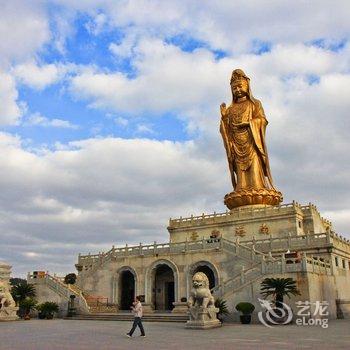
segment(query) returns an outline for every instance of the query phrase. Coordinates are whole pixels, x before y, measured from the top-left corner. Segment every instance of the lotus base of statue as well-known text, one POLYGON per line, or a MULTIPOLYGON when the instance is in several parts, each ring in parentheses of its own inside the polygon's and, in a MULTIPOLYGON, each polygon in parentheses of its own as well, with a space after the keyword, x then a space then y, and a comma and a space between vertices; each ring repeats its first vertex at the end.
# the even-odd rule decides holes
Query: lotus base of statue
POLYGON ((238 207, 249 205, 269 205, 274 206, 278 205, 282 202, 283 198, 282 193, 273 189, 262 189, 258 190, 254 189, 240 189, 242 190, 235 191, 225 195, 224 200, 224 204, 231 210, 238 207))

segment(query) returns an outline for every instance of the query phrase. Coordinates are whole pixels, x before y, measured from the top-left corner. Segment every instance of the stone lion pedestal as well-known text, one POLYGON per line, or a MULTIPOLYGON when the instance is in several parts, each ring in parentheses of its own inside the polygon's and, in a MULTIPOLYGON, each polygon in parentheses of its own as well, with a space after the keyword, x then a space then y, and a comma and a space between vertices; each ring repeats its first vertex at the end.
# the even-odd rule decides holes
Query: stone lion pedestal
POLYGON ((190 319, 186 324, 186 328, 193 329, 207 329, 219 327, 221 326, 221 322, 217 319, 217 314, 220 310, 214 306, 214 298, 211 293, 209 287, 209 282, 208 278, 205 274, 201 272, 197 272, 193 277, 192 282, 193 282, 193 286, 189 300, 188 306, 190 307, 188 311, 190 319))
POLYGON ((189 312, 190 320, 186 324, 186 328, 193 329, 207 329, 219 327, 221 326, 221 322, 217 318, 217 314, 219 311, 219 309, 214 307, 205 308, 201 307, 190 307, 189 312))

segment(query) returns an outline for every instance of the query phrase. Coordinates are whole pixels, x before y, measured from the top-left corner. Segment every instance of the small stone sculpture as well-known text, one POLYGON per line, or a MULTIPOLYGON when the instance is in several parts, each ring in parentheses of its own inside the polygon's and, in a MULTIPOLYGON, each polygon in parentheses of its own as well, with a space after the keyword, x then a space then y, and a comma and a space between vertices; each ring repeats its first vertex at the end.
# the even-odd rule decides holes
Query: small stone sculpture
POLYGON ((202 272, 197 272, 193 277, 192 281, 193 285, 188 303, 190 320, 186 324, 186 328, 205 329, 212 328, 221 326, 221 322, 217 318, 217 314, 219 309, 215 307, 214 298, 211 293, 209 287, 209 281, 207 276, 202 272))

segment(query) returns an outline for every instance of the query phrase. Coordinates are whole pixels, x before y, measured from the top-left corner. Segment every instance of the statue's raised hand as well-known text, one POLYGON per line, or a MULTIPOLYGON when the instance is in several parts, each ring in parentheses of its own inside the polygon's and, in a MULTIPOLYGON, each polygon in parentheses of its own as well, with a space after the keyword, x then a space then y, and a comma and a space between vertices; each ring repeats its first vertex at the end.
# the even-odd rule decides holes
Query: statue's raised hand
POLYGON ((223 118, 226 114, 227 108, 226 110, 226 105, 227 104, 223 103, 220 105, 220 109, 221 115, 223 118))

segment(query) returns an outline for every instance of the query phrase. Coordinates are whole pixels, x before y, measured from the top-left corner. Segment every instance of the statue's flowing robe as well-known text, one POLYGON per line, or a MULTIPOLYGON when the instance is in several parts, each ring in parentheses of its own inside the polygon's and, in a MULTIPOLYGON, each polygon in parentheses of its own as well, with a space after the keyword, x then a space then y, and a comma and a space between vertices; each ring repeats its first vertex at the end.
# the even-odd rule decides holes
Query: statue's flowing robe
POLYGON ((274 189, 273 185, 265 141, 265 133, 267 122, 261 102, 253 98, 239 103, 233 102, 228 108, 220 126, 220 131, 223 137, 224 143, 228 158, 231 174, 233 186, 236 191, 243 189, 274 189), (247 126, 242 127, 238 127, 233 124, 247 123, 247 126))

